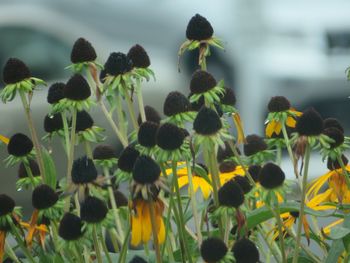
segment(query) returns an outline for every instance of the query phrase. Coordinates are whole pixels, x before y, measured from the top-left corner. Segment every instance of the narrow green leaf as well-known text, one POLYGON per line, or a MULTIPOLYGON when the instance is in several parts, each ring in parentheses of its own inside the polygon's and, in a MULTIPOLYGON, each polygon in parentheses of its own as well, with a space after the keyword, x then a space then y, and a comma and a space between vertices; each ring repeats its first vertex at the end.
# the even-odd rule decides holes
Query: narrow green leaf
POLYGON ((46 173, 45 176, 45 183, 50 186, 54 189, 56 188, 57 181, 57 177, 56 168, 53 160, 49 152, 43 147, 42 150, 43 156, 43 160, 45 168, 46 173))

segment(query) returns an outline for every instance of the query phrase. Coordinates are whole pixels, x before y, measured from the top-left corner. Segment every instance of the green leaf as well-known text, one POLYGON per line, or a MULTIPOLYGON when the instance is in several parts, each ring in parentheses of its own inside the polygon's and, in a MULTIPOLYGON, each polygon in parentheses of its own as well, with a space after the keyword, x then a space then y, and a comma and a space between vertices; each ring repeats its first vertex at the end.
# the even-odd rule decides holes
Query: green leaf
POLYGON ((346 228, 339 226, 332 228, 331 233, 327 236, 331 239, 335 240, 344 238, 344 237, 350 233, 350 229, 348 228, 346 228))
POLYGON ((42 149, 44 166, 45 172, 46 172, 45 177, 45 183, 50 186, 54 189, 56 189, 57 179, 57 174, 55 165, 53 160, 49 152, 43 147, 42 149))

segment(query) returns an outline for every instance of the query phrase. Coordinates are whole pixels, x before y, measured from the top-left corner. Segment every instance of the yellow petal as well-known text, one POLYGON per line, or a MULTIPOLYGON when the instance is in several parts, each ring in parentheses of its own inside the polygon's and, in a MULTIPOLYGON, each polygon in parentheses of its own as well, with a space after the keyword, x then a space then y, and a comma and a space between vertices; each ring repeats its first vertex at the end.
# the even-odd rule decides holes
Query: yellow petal
POLYGON ((0 262, 3 262, 3 258, 5 253, 5 248, 6 232, 4 231, 0 231, 0 262))
POLYGON ((274 132, 276 123, 273 119, 272 121, 269 122, 266 127, 265 130, 266 137, 270 138, 274 132))
POLYGON ((286 125, 289 127, 294 128, 296 124, 296 120, 292 117, 288 116, 290 117, 287 117, 286 121, 286 125))
POLYGON ((186 185, 188 184, 188 176, 182 176, 178 178, 178 183, 179 189, 180 189, 186 185))
POLYGON ((142 203, 139 201, 135 201, 136 212, 137 213, 132 215, 131 222, 132 229, 131 236, 131 244, 132 246, 136 246, 141 242, 142 230, 142 223, 141 219, 142 209, 142 203))
POLYGON ((313 208, 320 204, 321 203, 329 199, 330 193, 331 195, 332 191, 330 188, 323 193, 317 195, 308 202, 307 205, 308 207, 313 208))
POLYGON ((329 172, 320 177, 315 179, 312 181, 311 182, 308 187, 309 187, 309 190, 307 192, 307 196, 316 195, 317 195, 321 188, 326 182, 328 179, 332 174, 332 172, 329 172))
POLYGON ((150 209, 148 204, 146 203, 148 202, 144 202, 143 207, 141 220, 142 224, 142 239, 143 243, 145 243, 149 241, 151 237, 152 231, 152 227, 150 215, 150 209))
POLYGON ((161 218, 158 234, 158 240, 159 244, 160 244, 164 243, 165 239, 165 227, 164 222, 161 218))
POLYGON ((7 145, 9 142, 9 138, 6 137, 0 134, 0 141, 1 141, 5 144, 7 145))
POLYGON ((323 227, 323 232, 328 235, 329 233, 330 235, 331 228, 343 222, 345 220, 343 219, 339 219, 335 221, 330 224, 324 228, 323 227))
POLYGON ((275 130, 274 131, 276 135, 279 135, 281 131, 282 127, 281 123, 279 122, 277 122, 275 126, 275 130))
POLYGON ((245 143, 245 137, 243 129, 243 127, 240 116, 238 113, 234 113, 233 115, 232 113, 233 121, 234 122, 237 132, 237 143, 245 143))
POLYGON ((241 175, 241 176, 245 175, 245 172, 242 166, 239 165, 238 167, 237 165, 234 171, 235 174, 237 175, 241 175))
POLYGON ((201 182, 201 178, 197 176, 193 176, 192 178, 193 182, 193 187, 194 193, 196 193, 198 189, 199 185, 200 187, 201 182))
POLYGON ((203 198, 206 199, 208 199, 212 191, 212 186, 208 184, 204 179, 203 181, 200 185, 201 190, 203 194, 203 198))

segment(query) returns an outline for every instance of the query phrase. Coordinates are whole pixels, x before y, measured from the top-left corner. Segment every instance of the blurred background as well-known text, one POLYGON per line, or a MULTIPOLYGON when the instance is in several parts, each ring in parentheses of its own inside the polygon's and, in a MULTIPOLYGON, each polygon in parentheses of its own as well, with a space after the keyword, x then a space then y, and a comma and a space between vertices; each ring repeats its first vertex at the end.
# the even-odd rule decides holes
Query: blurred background
MULTIPOLYGON (((145 105, 155 106, 161 113, 164 98, 170 91, 178 90, 187 95, 192 72, 197 68, 196 63, 197 53, 186 53, 181 62, 181 74, 177 69, 177 50, 185 38, 186 26, 191 17, 197 13, 207 18, 213 26, 215 35, 224 41, 225 51, 212 49, 212 55, 208 61, 208 71, 212 73, 217 80, 224 79, 226 84, 235 91, 237 98, 237 107, 241 112, 246 134, 256 133, 263 136, 264 122, 267 112, 266 106, 271 96, 282 95, 287 97, 295 108, 303 110, 311 106, 315 107, 323 117, 337 117, 344 126, 347 134, 350 130, 350 123, 347 114, 350 110, 350 103, 348 99, 350 91, 345 72, 350 63, 350 2, 345 0, 322 1, 312 0, 257 1, 253 0, 188 1, 184 0, 139 0, 135 1, 67 0, 1 0, 0 5, 0 63, 1 69, 9 57, 18 57, 30 67, 33 76, 44 79, 49 85, 58 81, 66 82, 71 73, 64 69, 70 62, 70 52, 73 44, 77 38, 83 37, 90 41, 97 51, 99 62, 103 63, 111 52, 126 52, 136 43, 141 44, 147 51, 151 59, 151 67, 156 73, 156 82, 151 81, 144 86, 145 105)), ((17 132, 29 134, 20 102, 16 100, 5 105, 0 103, 0 133, 9 136, 17 132)), ((35 94, 32 104, 32 110, 40 135, 44 135, 43 120, 49 109, 46 99, 47 89, 43 89, 35 94)), ((0 177, 0 192, 13 193, 17 168, 5 168, 1 162, 0 177)), ((95 117, 96 124, 103 127, 110 127, 99 117, 102 112, 95 108, 92 113, 95 117)), ((18 193, 19 205, 24 205, 26 194, 18 193)), ((318 175, 327 169, 317 161, 313 166, 319 168, 318 175)), ((1 161, 7 156, 5 147, 1 147, 0 156, 1 161)), ((56 162, 57 167, 63 159, 64 152, 57 151, 63 157, 56 162)))

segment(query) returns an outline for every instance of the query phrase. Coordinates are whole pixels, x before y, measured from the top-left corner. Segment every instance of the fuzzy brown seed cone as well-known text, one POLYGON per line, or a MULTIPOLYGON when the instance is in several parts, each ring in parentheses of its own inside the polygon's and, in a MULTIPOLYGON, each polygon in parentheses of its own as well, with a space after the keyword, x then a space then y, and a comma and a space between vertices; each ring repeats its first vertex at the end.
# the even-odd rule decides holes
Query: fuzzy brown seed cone
POLYGON ((205 92, 210 90, 215 87, 217 83, 215 79, 211 74, 206 71, 200 70, 198 70, 193 73, 190 84, 190 89, 191 93, 196 94, 204 93, 205 92))
POLYGON ((29 69, 26 64, 22 61, 16 58, 10 58, 6 63, 3 69, 3 80, 5 84, 11 84, 19 82, 23 80, 31 77, 31 74, 29 69))

